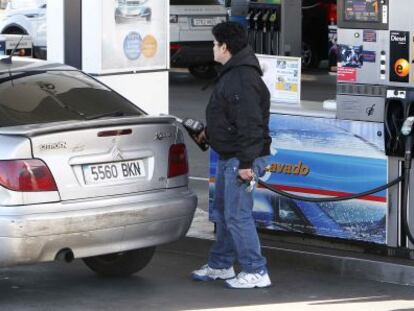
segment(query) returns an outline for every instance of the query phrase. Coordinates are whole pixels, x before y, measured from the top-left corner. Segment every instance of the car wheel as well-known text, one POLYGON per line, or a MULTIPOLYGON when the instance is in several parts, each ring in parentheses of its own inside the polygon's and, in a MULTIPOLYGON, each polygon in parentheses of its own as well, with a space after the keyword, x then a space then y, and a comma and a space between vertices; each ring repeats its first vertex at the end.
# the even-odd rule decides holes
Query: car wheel
POLYGON ((189 68, 189 72, 195 77, 201 79, 211 79, 217 76, 217 71, 216 71, 214 63, 211 63, 207 64, 191 66, 189 68))
POLYGON ((23 35, 27 35, 27 31, 19 27, 15 26, 11 26, 3 30, 2 34, 8 34, 23 35))
POLYGON ((320 60, 316 49, 310 44, 303 42, 302 45, 302 67, 306 69, 309 68, 317 68, 319 65, 320 60))
POLYGON ((152 258, 155 251, 155 246, 146 248, 105 255, 84 258, 83 260, 86 265, 92 270, 98 274, 103 276, 110 277, 122 277, 131 275, 145 268, 152 258))

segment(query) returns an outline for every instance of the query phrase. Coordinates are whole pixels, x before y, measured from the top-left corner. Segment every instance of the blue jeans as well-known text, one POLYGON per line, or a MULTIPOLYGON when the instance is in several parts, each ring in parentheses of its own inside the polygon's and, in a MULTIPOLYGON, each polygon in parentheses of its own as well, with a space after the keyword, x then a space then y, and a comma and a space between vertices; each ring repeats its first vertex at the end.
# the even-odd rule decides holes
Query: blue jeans
MULTIPOLYGON (((239 261, 242 271, 249 273, 255 273, 266 269, 266 259, 262 256, 261 251, 260 243, 252 213, 253 205, 253 192, 246 192, 246 185, 240 183, 237 179, 238 174, 239 162, 237 158, 233 158, 226 160, 219 160, 216 173, 215 192, 214 202, 210 210, 210 220, 216 223, 216 240, 211 249, 209 254, 208 265, 212 268, 219 269, 228 268, 232 266, 235 260, 239 261)), ((263 176, 265 167, 268 165, 268 157, 262 157, 255 160, 253 164, 253 170, 257 176, 263 176)))

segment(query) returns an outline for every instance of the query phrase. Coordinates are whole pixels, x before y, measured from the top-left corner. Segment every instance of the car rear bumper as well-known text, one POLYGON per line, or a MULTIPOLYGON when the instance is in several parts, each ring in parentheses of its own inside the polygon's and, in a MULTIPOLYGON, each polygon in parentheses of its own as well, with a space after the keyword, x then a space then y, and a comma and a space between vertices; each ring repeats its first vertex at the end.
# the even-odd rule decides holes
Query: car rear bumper
POLYGON ((180 47, 179 49, 171 52, 171 63, 172 67, 187 67, 206 64, 214 62, 213 46, 213 42, 207 41, 209 42, 204 42, 190 43, 192 42, 185 43, 181 42, 177 43, 180 47))
POLYGON ((158 245, 176 240, 185 235, 191 223, 197 203, 197 197, 186 188, 178 188, 161 192, 157 192, 132 196, 128 195, 108 198, 98 198, 87 202, 83 201, 74 201, 32 206, 32 210, 48 210, 48 212, 34 213, 17 213, 18 208, 14 208, 17 212, 11 216, 11 208, 6 208, 7 213, 0 213, 0 266, 4 266, 54 260, 59 251, 66 248, 71 249, 75 258, 87 257, 158 245))

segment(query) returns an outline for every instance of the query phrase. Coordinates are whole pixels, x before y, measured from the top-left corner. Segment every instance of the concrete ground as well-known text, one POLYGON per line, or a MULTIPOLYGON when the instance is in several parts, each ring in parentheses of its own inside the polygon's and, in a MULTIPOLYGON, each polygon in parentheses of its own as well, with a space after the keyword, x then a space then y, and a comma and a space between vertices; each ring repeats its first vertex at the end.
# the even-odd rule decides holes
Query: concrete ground
POLYGON ((414 293, 412 288, 408 287, 347 278, 339 278, 335 275, 316 271, 292 268, 289 264, 273 260, 269 264, 269 270, 274 284, 271 288, 250 290, 235 290, 225 288, 222 281, 202 283, 190 280, 190 271, 205 263, 209 245, 189 238, 176 243, 160 247, 149 266, 135 276, 123 279, 108 279, 97 277, 78 260, 71 264, 55 263, 0 269, 0 310, 10 311, 55 310, 63 311, 74 310, 87 311, 91 310, 160 311, 166 310, 173 311, 205 310, 214 311, 325 311, 372 311, 403 311, 414 310, 414 293))

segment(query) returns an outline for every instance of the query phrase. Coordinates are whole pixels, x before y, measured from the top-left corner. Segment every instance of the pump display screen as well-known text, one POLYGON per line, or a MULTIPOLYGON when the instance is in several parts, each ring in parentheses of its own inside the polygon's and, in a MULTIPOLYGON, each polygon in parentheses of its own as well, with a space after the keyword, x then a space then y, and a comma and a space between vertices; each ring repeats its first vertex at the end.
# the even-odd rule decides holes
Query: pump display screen
POLYGON ((368 23, 372 22, 374 23, 381 22, 381 13, 379 0, 344 0, 344 21, 349 22, 368 22, 368 23))

